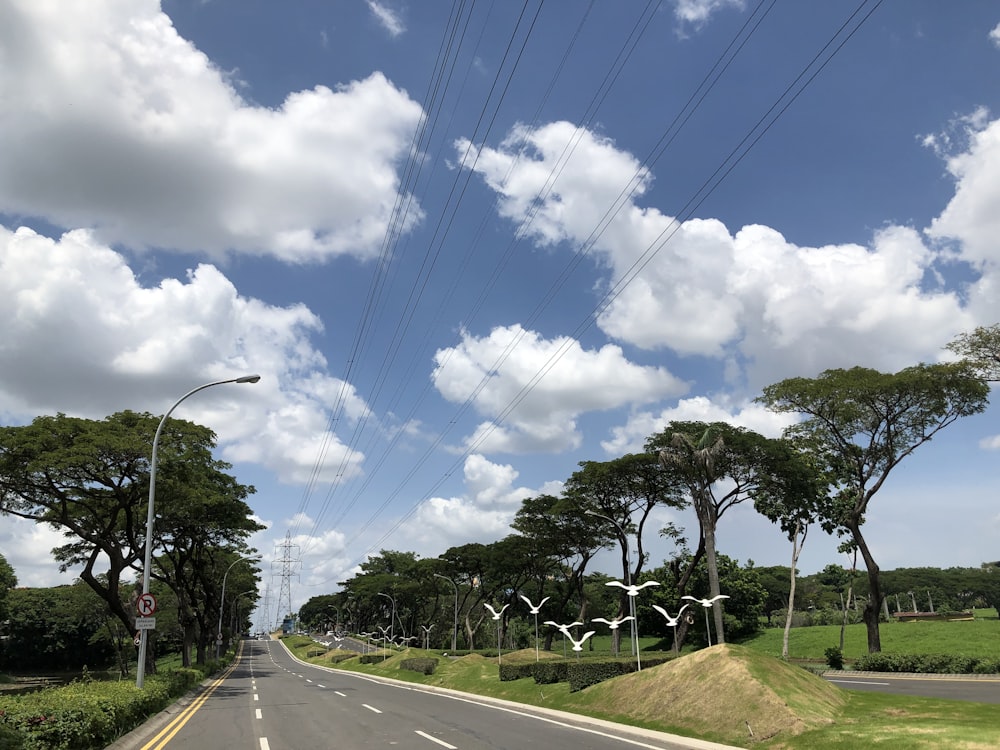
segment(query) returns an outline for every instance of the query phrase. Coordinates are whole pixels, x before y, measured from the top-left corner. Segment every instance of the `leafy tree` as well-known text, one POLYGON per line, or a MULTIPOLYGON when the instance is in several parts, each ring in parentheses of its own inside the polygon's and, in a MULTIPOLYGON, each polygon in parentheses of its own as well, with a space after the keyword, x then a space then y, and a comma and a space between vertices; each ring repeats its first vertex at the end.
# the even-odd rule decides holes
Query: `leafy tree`
POLYGON ((971 332, 962 333, 945 347, 962 357, 975 371, 983 380, 997 382, 1000 378, 1000 324, 996 324, 986 327, 978 327, 971 332))
POLYGON ((879 580, 879 569, 862 531, 870 501, 881 488, 892 470, 916 449, 959 418, 983 411, 987 405, 988 386, 964 363, 913 366, 891 375, 865 368, 827 370, 816 378, 791 378, 767 387, 757 400, 775 411, 803 414, 806 419, 787 429, 785 435, 812 448, 835 489, 826 520, 833 528, 848 536, 861 554, 867 568, 870 596, 863 613, 870 653, 880 651, 879 616, 883 598, 879 580))
MULTIPOLYGON (((724 423, 672 422, 665 430, 647 440, 647 450, 658 454, 660 463, 685 486, 700 527, 699 551, 704 550, 708 579, 709 599, 721 593, 717 563, 716 532, 719 521, 728 509, 747 500, 753 500, 759 509, 774 520, 778 520, 790 535, 795 535, 809 517, 815 504, 816 490, 807 465, 786 441, 767 438, 749 430, 724 423)), ((725 643, 723 609, 718 601, 712 606, 719 643, 725 643)))
POLYGON ((0 623, 7 619, 7 608, 6 601, 8 592, 17 586, 17 578, 14 570, 3 555, 0 555, 0 623))
MULTIPOLYGON (((70 541, 52 551, 64 570, 82 564, 80 578, 105 601, 112 614, 129 630, 134 630, 134 591, 130 596, 121 591, 124 576, 141 573, 145 539, 145 525, 152 440, 160 420, 152 415, 125 411, 97 421, 59 415, 38 417, 28 426, 0 428, 0 512, 59 527, 70 541), (107 573, 99 576, 97 567, 107 565, 107 573)), ((254 489, 236 484, 222 474, 229 466, 212 458, 215 436, 209 429, 181 420, 168 420, 161 437, 158 470, 157 508, 161 515, 154 532, 158 544, 184 533, 178 523, 189 529, 214 502, 220 501, 218 489, 227 486, 234 494, 228 499, 239 502, 254 489), (174 501, 185 509, 183 520, 170 508, 174 501)), ((240 503, 242 511, 249 516, 249 508, 240 503)), ((168 573, 166 567, 152 573, 168 573)))
MULTIPOLYGON (((648 453, 626 455, 607 462, 584 461, 580 463, 580 468, 566 482, 565 497, 575 507, 578 514, 590 514, 609 523, 608 538, 617 538, 621 549, 621 562, 624 581, 638 583, 646 560, 643 544, 645 526, 653 510, 658 506, 683 507, 684 503, 676 476, 660 469, 657 457, 648 453), (634 536, 637 553, 633 559, 630 554, 630 536, 634 536)), ((628 598, 623 589, 620 596, 619 618, 627 612, 628 598)), ((614 647, 617 652, 621 632, 618 628, 613 635, 614 647)))

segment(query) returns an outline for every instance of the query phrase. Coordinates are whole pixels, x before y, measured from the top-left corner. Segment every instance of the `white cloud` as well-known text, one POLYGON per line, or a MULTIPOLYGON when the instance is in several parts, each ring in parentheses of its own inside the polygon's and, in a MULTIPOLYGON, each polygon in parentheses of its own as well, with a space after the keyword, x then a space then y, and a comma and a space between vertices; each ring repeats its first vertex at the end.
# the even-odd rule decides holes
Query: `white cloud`
POLYGON ((1000 450, 1000 435, 995 435, 983 438, 979 442, 979 446, 981 449, 991 451, 996 450, 1000 450))
POLYGON ((996 47, 1000 48, 1000 24, 999 24, 991 30, 989 34, 989 37, 996 47))
POLYGON ((674 0, 674 13, 676 18, 682 22, 700 26, 707 22, 713 13, 726 8, 734 8, 740 10, 744 8, 744 0, 674 0))
POLYGON ((511 465, 493 463, 477 453, 466 457, 464 472, 466 493, 460 497, 443 498, 437 497, 428 499, 419 506, 411 526, 416 532, 419 541, 432 546, 436 555, 453 545, 476 542, 487 543, 498 540, 512 532, 509 526, 524 500, 540 494, 561 494, 562 483, 549 483, 538 489, 514 486, 518 473, 511 465))
POLYGON ((775 413, 758 404, 747 403, 732 407, 717 403, 704 396, 678 400, 677 405, 657 412, 641 412, 631 415, 625 424, 612 429, 612 438, 601 442, 602 449, 611 457, 643 451, 647 438, 663 430, 671 421, 724 422, 749 429, 768 437, 779 437, 784 429, 794 422, 794 415, 775 413))
MULTIPOLYGON (((605 288, 617 291, 598 317, 598 325, 609 335, 636 346, 725 359, 731 377, 744 379, 751 390, 790 374, 813 374, 825 368, 859 364, 893 370, 940 351, 940 347, 971 322, 956 293, 940 291, 934 286, 934 266, 943 256, 925 245, 917 231, 892 225, 877 231, 870 245, 795 246, 774 229, 751 224, 733 234, 716 219, 692 219, 677 225, 674 218, 636 203, 651 179, 631 156, 616 149, 610 141, 579 131, 569 123, 554 123, 532 130, 518 127, 499 149, 482 148, 475 169, 500 196, 499 209, 504 217, 520 222, 535 217, 528 231, 541 244, 567 241, 577 248, 593 241, 592 256, 609 274, 605 288), (617 214, 595 233, 608 205, 632 185, 638 188, 617 214)), ((980 206, 984 211, 995 188, 985 188, 980 206)))
MULTIPOLYGON (((333 90, 321 86, 290 94, 278 109, 253 106, 244 101, 208 58, 180 36, 154 0, 115 0, 76 6, 42 0, 22 0, 6 7, 0 37, 5 62, 0 68, 0 90, 6 102, 17 102, 0 121, 0 212, 39 217, 63 227, 92 227, 103 241, 138 247, 163 247, 220 255, 230 252, 270 255, 292 262, 319 261, 340 253, 369 258, 379 253, 399 187, 396 167, 408 154, 413 131, 421 116, 420 107, 378 73, 333 90)), ((405 230, 420 218, 419 207, 409 214, 405 230)))
POLYGON ((683 392, 687 387, 664 368, 639 366, 628 361, 619 346, 607 345, 597 350, 585 350, 578 341, 565 337, 545 340, 539 334, 516 326, 494 328, 488 336, 477 338, 465 331, 458 346, 436 352, 433 381, 440 393, 451 402, 461 404, 470 400, 478 413, 501 421, 499 428, 493 429, 493 422, 483 423, 467 445, 486 453, 499 452, 558 451, 579 445, 580 438, 575 419, 582 413, 656 401, 683 392))
POLYGON ((398 13, 394 11, 383 3, 372 0, 367 0, 367 4, 370 10, 377 20, 388 32, 394 38, 399 36, 407 30, 398 13))
MULTIPOLYGON (((259 384, 218 387, 185 402, 175 415, 209 425, 218 435, 227 460, 259 462, 289 483, 309 476, 321 445, 326 442, 329 457, 319 481, 331 481, 347 448, 327 432, 328 407, 343 390, 347 421, 360 420, 367 407, 351 387, 325 374, 325 359, 308 340, 322 325, 302 304, 282 308, 240 296, 230 281, 214 266, 200 265, 184 281, 168 278, 152 289, 141 286, 121 256, 81 229, 52 240, 23 227, 14 233, 0 225, 0 317, 7 322, 0 343, 0 411, 8 422, 25 422, 38 414, 58 411, 98 419, 124 409, 163 413, 173 400, 199 384, 255 372, 263 376, 259 384)), ((345 472, 349 477, 360 470, 361 455, 349 457, 345 472)))

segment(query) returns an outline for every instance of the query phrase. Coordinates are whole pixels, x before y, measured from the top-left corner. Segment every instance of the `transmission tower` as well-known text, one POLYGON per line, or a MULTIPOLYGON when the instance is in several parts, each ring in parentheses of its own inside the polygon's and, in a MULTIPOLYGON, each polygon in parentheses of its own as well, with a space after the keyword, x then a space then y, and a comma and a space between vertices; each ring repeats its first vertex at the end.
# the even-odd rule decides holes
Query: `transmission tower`
POLYGON ((295 567, 301 562, 292 555, 294 549, 297 555, 298 545, 292 545, 290 531, 287 531, 284 543, 277 546, 280 551, 277 559, 273 561, 272 565, 281 564, 281 583, 277 603, 277 625, 280 626, 286 616, 292 614, 291 591, 291 578, 296 574, 295 567))

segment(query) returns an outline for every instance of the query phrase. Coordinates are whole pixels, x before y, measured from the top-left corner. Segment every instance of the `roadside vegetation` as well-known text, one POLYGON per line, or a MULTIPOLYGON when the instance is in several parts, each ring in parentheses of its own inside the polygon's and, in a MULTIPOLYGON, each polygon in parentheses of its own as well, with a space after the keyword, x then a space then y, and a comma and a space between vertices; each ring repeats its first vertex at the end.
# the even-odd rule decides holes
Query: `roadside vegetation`
MULTIPOLYGON (((1000 746, 1000 728, 996 721, 996 705, 969 703, 842 690, 805 669, 766 654, 767 644, 751 641, 746 645, 720 645, 687 654, 661 665, 611 679, 572 693, 568 683, 539 684, 529 677, 501 682, 496 651, 445 658, 441 652, 410 648, 399 652, 373 652, 365 664, 358 655, 335 648, 319 654, 312 639, 296 636, 282 640, 299 659, 330 667, 486 696, 742 747, 784 750, 845 750, 876 745, 883 748, 984 750, 1000 746), (438 665, 430 675, 401 666, 408 660, 436 659, 438 665)), ((951 641, 940 634, 935 643, 952 650, 967 646, 970 632, 953 629, 951 641)), ((500 655, 500 664, 533 663, 537 656, 532 648, 500 655)), ((973 647, 985 649, 998 638, 998 622, 984 620, 982 626, 987 642, 973 647)), ((977 623, 913 623, 945 632, 949 626, 977 623)), ((597 648, 576 659, 608 659, 607 653, 597 648)), ((852 625, 853 637, 865 641, 865 625, 852 625)), ((560 654, 542 652, 541 660, 560 660, 560 654)), ((823 644, 822 631, 806 654, 823 644)))

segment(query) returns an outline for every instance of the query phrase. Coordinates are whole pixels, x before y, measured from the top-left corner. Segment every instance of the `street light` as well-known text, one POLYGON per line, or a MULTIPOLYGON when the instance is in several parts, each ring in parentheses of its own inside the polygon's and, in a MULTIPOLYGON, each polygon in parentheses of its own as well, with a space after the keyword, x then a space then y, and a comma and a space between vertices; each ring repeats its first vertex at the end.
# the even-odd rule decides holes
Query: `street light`
MULTIPOLYGON (((152 556, 152 540, 155 516, 154 509, 158 441, 168 417, 185 399, 198 392, 213 386, 231 383, 257 383, 260 379, 260 375, 254 374, 204 384, 188 392, 178 399, 163 416, 154 435, 151 458, 143 573, 142 578, 142 594, 148 594, 150 590, 150 576, 152 556)), ((140 689, 144 687, 145 665, 149 631, 144 629, 139 632, 140 638, 137 671, 136 686, 140 689)))
POLYGON ((392 605, 390 621, 389 637, 390 641, 394 639, 394 625, 396 609, 396 604, 394 599, 391 595, 380 592, 377 592, 378 595, 383 596, 390 599, 392 605))
POLYGON ((457 649, 458 610, 458 588, 456 583, 450 578, 441 574, 433 573, 434 576, 448 581, 453 585, 455 590, 454 607, 454 613, 452 635, 452 645, 451 649, 453 654, 457 649))
MULTIPOLYGON (((620 524, 610 517, 588 510, 586 514, 601 518, 608 521, 615 526, 618 531, 623 542, 626 556, 626 585, 630 587, 632 585, 631 576, 632 575, 630 549, 628 538, 620 524)), ((628 596, 629 608, 629 613, 632 618, 630 622, 630 628, 635 656, 637 663, 637 671, 641 671, 641 663, 639 651, 638 634, 635 600, 635 596, 628 596)))
POLYGON ((252 555, 242 557, 233 562, 226 570, 223 579, 220 600, 219 614, 216 643, 216 659, 219 659, 222 640, 222 624, 224 604, 224 600, 226 585, 228 574, 233 567, 241 561, 250 560, 261 560, 259 556, 252 555))

